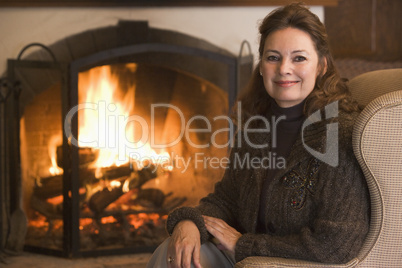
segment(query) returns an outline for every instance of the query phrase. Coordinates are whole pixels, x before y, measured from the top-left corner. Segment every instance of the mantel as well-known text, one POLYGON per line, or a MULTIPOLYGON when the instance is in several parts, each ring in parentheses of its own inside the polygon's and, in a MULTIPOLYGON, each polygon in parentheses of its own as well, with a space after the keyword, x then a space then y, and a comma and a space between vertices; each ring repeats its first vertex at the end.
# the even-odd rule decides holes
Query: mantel
MULTIPOLYGON (((82 0, 84 1, 78 0, 0 0, 0 7, 154 7, 158 6, 171 7, 188 6, 186 7, 203 6, 209 6, 213 7, 224 6, 278 6, 296 1, 292 0, 82 0)), ((336 6, 340 0, 306 0, 302 1, 308 5, 329 6, 336 6)))

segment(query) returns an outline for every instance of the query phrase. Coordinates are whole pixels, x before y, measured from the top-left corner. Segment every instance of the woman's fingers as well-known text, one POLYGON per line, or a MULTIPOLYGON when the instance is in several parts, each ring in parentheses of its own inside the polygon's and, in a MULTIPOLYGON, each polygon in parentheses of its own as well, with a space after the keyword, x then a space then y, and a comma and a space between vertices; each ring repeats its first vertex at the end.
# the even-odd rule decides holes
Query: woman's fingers
POLYGON ((211 225, 212 226, 218 226, 225 227, 229 226, 226 222, 218 218, 211 217, 207 216, 203 216, 205 223, 207 223, 211 225))
POLYGON ((223 248, 229 251, 234 254, 235 247, 238 240, 241 236, 241 234, 235 229, 230 226, 225 222, 223 220, 211 217, 206 216, 202 216, 204 217, 205 225, 208 231, 209 232, 217 239, 223 248))
POLYGON ((192 260, 196 268, 201 268, 200 261, 200 243, 196 243, 195 245, 185 243, 183 244, 176 244, 176 248, 175 252, 176 256, 175 260, 172 263, 171 267, 186 267, 190 268, 191 266, 192 260))
POLYGON ((194 251, 194 248, 189 247, 185 247, 183 250, 182 258, 181 263, 182 266, 178 266, 181 267, 191 267, 192 256, 194 251))
POLYGON ((225 231, 229 229, 234 229, 227 224, 223 220, 211 217, 206 216, 202 216, 204 217, 204 221, 206 225, 207 230, 215 237, 219 240, 219 236, 220 238, 224 233, 225 231))
POLYGON ((199 242, 194 249, 193 254, 193 261, 195 268, 201 268, 200 258, 200 254, 201 246, 199 242))
POLYGON ((167 263, 168 268, 181 267, 181 261, 182 257, 181 254, 181 250, 177 250, 176 240, 172 237, 169 244, 167 254, 167 263))
POLYGON ((171 237, 168 248, 167 261, 169 268, 173 268, 180 267, 190 268, 193 259, 195 267, 201 268, 199 263, 200 247, 200 234, 197 227, 193 222, 189 221, 182 221, 176 225, 171 237))

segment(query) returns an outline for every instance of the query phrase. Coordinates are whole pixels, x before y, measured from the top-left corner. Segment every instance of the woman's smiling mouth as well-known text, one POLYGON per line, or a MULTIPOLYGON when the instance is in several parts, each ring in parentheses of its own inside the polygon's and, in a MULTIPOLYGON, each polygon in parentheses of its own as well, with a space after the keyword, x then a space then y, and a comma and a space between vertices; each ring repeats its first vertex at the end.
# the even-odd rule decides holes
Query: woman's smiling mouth
POLYGON ((298 81, 275 81, 274 83, 281 87, 290 87, 300 82, 298 81))

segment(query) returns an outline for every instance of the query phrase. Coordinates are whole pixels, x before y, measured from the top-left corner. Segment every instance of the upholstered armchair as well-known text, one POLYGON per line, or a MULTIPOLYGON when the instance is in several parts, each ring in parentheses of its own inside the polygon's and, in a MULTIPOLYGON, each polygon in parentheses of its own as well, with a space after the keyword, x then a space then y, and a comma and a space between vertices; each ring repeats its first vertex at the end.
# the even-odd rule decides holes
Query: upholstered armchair
POLYGON ((249 257, 236 264, 235 268, 246 267, 317 267, 332 267, 336 268, 347 267, 387 267, 402 267, 402 69, 390 69, 369 72, 353 78, 349 83, 353 95, 364 108, 358 119, 354 128, 353 139, 354 153, 365 175, 370 192, 371 204, 371 220, 369 233, 363 246, 358 255, 348 263, 340 265, 323 264, 291 259, 262 257, 249 257))

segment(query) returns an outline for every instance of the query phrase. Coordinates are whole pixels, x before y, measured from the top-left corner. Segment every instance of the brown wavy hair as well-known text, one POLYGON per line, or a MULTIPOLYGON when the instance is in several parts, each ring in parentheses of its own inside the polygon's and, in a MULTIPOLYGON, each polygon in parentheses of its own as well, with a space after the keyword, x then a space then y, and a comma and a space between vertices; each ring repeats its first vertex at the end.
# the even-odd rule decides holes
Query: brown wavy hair
POLYGON ((352 99, 345 79, 341 79, 335 66, 333 58, 330 51, 327 35, 325 27, 316 15, 311 12, 303 3, 293 3, 274 10, 264 18, 259 28, 260 37, 259 54, 259 62, 253 72, 249 84, 240 96, 234 110, 241 101, 242 112, 244 119, 254 115, 266 115, 269 109, 270 101, 271 98, 266 91, 263 83, 263 79, 259 72, 261 60, 266 39, 272 32, 290 27, 301 30, 309 34, 315 46, 316 51, 318 55, 321 72, 317 77, 314 89, 305 100, 304 114, 309 115, 315 111, 323 108, 328 104, 335 101, 339 101, 339 109, 348 112, 356 111, 359 109, 357 103, 352 99), (324 68, 326 62, 328 65, 324 68))

